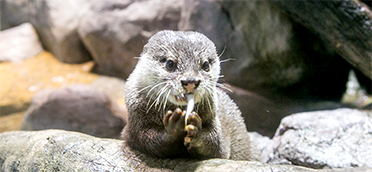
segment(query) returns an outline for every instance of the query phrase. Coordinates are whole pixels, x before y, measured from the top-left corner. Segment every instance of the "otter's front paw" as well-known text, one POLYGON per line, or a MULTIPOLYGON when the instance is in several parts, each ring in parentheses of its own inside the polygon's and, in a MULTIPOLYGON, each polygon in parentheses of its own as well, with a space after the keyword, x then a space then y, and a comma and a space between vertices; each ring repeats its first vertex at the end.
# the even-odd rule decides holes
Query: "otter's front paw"
POLYGON ((163 119, 163 123, 166 131, 169 135, 177 137, 178 136, 184 136, 185 134, 184 128, 185 124, 184 125, 185 117, 185 112, 181 112, 183 111, 179 108, 173 111, 173 112, 169 110, 166 114, 163 119))
POLYGON ((187 119, 187 124, 189 124, 185 127, 186 129, 186 133, 187 133, 185 138, 184 139, 184 145, 189 149, 195 146, 194 144, 196 143, 197 137, 198 132, 202 129, 202 123, 201 119, 197 113, 193 112, 192 112, 187 119))

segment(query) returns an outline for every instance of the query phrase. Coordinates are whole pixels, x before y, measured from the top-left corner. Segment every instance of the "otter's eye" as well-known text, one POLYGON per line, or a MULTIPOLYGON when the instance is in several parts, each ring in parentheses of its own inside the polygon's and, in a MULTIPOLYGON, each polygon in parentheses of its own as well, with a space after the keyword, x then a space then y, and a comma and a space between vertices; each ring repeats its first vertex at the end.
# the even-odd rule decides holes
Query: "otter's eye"
POLYGON ((202 65, 202 69, 208 72, 210 69, 210 63, 207 61, 205 61, 202 65))
POLYGON ((166 62, 166 66, 167 70, 172 71, 175 69, 176 65, 176 63, 172 60, 167 60, 166 62))

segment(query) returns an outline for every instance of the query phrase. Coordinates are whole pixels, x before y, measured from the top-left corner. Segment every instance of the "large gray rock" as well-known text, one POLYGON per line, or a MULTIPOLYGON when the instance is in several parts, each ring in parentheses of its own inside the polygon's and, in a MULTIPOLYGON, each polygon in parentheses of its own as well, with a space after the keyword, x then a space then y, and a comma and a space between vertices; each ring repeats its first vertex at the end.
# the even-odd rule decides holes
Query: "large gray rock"
MULTIPOLYGON (((200 161, 189 159, 157 159, 131 150, 123 145, 123 141, 111 139, 102 139, 75 132, 70 132, 58 130, 45 130, 47 131, 29 132, 21 131, 9 132, 0 134, 0 171, 27 171, 31 172, 46 171, 194 171, 199 172, 204 171, 248 171, 252 172, 259 171, 269 172, 276 171, 308 171, 315 172, 318 171, 302 167, 285 165, 268 165, 257 162, 241 161, 235 161, 220 159, 215 159, 200 161)), ((357 169, 331 170, 334 171, 368 171, 368 169, 357 169)))
POLYGON ((152 35, 161 30, 167 29, 170 30, 177 30, 177 26, 180 16, 180 9, 183 1, 175 0, 162 0, 140 1, 128 0, 124 1, 120 0, 111 0, 107 1, 98 1, 93 4, 86 16, 83 17, 78 30, 83 42, 91 53, 96 65, 94 70, 99 73, 118 77, 126 79, 133 69, 137 61, 134 57, 139 57, 142 50, 143 46, 152 35))
POLYGON ((1 29, 4 29, 18 25, 25 22, 31 22, 38 33, 42 43, 48 51, 51 51, 61 62, 75 63, 79 63, 87 61, 91 59, 89 54, 81 42, 77 32, 77 28, 81 17, 85 14, 87 10, 94 1, 88 0, 39 0, 35 1, 31 0, 2 0, 2 21, 1 29))
POLYGON ((123 129, 126 123, 126 111, 121 108, 105 94, 89 86, 83 85, 77 85, 71 86, 62 89, 52 90, 44 90, 37 93, 33 98, 32 104, 26 113, 22 128, 24 130, 62 129, 73 131, 77 131, 100 137, 118 138, 122 129, 123 129))
POLYGON ((292 164, 315 168, 368 167, 372 168, 372 156, 371 152, 372 148, 372 113, 368 113, 363 111, 348 109, 336 109, 338 110, 301 113, 292 115, 283 119, 271 143, 265 151, 266 162, 273 164, 292 164))
POLYGON ((225 77, 222 80, 234 85, 260 94, 266 97, 277 98, 276 96, 281 97, 277 100, 282 101, 283 97, 299 99, 308 101, 309 99, 318 100, 337 100, 341 98, 347 78, 350 67, 342 58, 336 56, 334 52, 324 46, 322 40, 302 26, 294 22, 282 11, 271 4, 267 1, 228 1, 230 0, 210 1, 188 0, 182 9, 181 20, 179 26, 179 30, 195 30, 203 33, 216 43, 217 48, 221 55, 221 60, 235 59, 222 63, 222 73, 225 77))
POLYGON ((43 51, 42 47, 37 34, 33 26, 29 23, 25 23, 16 27, 2 31, 0 31, 0 62, 10 61, 13 62, 18 62, 26 58, 35 56, 43 51))

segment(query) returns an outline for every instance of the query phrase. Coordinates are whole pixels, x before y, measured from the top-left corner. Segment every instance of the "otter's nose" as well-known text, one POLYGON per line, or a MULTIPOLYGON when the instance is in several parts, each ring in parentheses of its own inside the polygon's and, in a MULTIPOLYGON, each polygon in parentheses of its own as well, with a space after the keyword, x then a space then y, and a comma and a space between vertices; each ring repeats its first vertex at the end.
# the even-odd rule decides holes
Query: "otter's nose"
POLYGON ((192 79, 188 79, 186 80, 181 80, 181 83, 184 88, 189 92, 191 92, 196 89, 199 85, 201 81, 199 80, 192 79))

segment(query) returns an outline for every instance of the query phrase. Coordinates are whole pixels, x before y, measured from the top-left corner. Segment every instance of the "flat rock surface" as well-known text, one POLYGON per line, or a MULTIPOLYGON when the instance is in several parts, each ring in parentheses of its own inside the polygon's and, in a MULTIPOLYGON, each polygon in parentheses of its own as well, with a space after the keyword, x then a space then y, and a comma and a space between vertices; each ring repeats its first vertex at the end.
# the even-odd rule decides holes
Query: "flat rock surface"
MULTIPOLYGON (((28 171, 32 172, 37 171, 212 171, 282 171, 318 171, 302 167, 286 165, 267 165, 259 162, 239 161, 235 161, 220 159, 214 159, 202 161, 198 161, 189 159, 156 159, 131 150, 126 147, 122 148, 123 141, 111 139, 103 139, 94 137, 84 134, 59 130, 46 130, 42 131, 32 132, 20 131, 8 132, 0 134, 0 166, 2 171, 28 171)), ((327 171, 368 171, 368 169, 364 169, 326 170, 327 171)))

